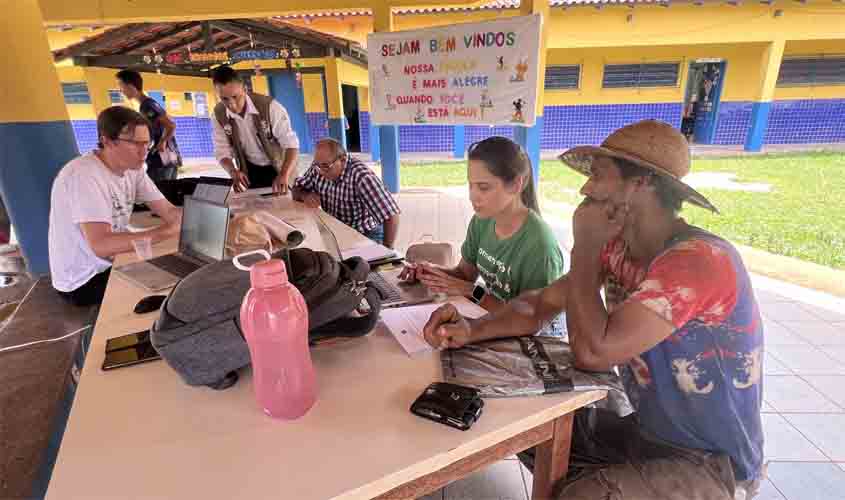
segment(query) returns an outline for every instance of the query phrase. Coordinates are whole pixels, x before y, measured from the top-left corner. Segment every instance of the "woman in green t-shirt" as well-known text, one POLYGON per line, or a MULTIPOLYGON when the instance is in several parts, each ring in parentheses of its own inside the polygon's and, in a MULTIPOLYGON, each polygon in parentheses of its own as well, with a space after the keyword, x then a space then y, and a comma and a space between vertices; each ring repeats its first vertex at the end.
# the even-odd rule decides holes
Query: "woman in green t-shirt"
POLYGON ((466 296, 473 299, 490 312, 494 312, 508 301, 526 291, 544 288, 563 274, 563 256, 551 229, 540 216, 529 157, 519 145, 505 137, 491 137, 471 145, 468 151, 468 177, 470 198, 475 214, 469 224, 466 239, 462 246, 460 263, 455 268, 447 268, 423 262, 406 266, 402 276, 409 281, 420 279, 432 292, 466 296), (476 279, 483 278, 484 286, 476 286, 476 279))

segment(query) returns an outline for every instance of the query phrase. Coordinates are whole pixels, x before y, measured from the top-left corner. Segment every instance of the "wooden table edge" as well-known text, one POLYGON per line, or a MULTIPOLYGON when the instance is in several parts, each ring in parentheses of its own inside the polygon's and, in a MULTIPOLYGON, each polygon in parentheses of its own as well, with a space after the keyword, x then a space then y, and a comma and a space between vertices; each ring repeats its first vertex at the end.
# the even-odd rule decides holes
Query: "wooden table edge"
MULTIPOLYGON (((392 500, 418 498, 438 490, 483 468, 522 451, 537 446, 537 452, 532 499, 548 498, 555 483, 567 473, 573 414, 576 410, 606 397, 607 391, 601 390, 579 392, 578 407, 535 424, 527 430, 515 433, 491 445, 472 451, 451 463, 431 472, 415 478, 403 479, 409 475, 410 468, 344 495, 339 496, 334 500, 357 498, 371 498, 379 500, 392 500)), ((509 427, 520 426, 523 422, 519 422, 509 427)), ((525 420, 534 420, 537 416, 532 416, 525 420)))

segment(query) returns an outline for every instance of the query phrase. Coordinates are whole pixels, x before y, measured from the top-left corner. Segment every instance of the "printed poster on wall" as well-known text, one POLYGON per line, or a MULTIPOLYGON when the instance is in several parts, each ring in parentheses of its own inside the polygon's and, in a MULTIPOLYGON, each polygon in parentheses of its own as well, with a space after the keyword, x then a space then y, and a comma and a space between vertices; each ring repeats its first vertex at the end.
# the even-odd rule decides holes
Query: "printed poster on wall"
POLYGON ((209 114, 207 98, 207 94, 204 92, 194 92, 192 97, 193 101, 194 109, 194 113, 195 117, 202 118, 207 118, 209 114))
POLYGON ((370 34, 368 38, 368 64, 370 87, 370 112, 372 122, 380 125, 421 124, 510 125, 534 125, 538 73, 541 20, 539 14, 498 20, 408 31, 370 34))

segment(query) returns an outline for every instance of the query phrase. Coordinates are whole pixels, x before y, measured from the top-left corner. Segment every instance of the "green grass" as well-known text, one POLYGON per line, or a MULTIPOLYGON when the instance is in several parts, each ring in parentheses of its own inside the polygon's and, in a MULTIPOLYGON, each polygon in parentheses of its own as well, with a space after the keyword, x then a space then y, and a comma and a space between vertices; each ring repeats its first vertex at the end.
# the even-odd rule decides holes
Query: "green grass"
MULTIPOLYGON (((705 189, 701 191, 722 211, 720 216, 692 206, 685 208, 683 215, 689 222, 721 235, 735 242, 777 254, 789 256, 831 267, 845 270, 845 153, 809 153, 723 158, 698 158, 693 160, 693 172, 729 172, 737 175, 736 181, 742 183, 766 183, 771 185, 771 191, 767 193, 705 189)), ((457 186, 466 184, 465 162, 439 162, 403 165, 402 186, 457 186)), ((545 199, 575 205, 581 197, 577 193, 585 178, 556 161, 542 161, 540 191, 545 199)))

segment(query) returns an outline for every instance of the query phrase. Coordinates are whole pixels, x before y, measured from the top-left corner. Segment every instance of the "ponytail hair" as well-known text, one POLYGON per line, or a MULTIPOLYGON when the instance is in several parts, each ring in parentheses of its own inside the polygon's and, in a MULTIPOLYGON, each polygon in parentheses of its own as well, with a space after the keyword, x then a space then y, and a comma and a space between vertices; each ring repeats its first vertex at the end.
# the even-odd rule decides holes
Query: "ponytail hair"
POLYGON ((540 212, 534 183, 532 166, 529 157, 520 145, 505 137, 494 136, 472 144, 468 150, 468 159, 483 162, 492 174, 507 184, 512 184, 518 178, 524 179, 523 188, 521 194, 521 200, 526 207, 538 213, 540 212))

